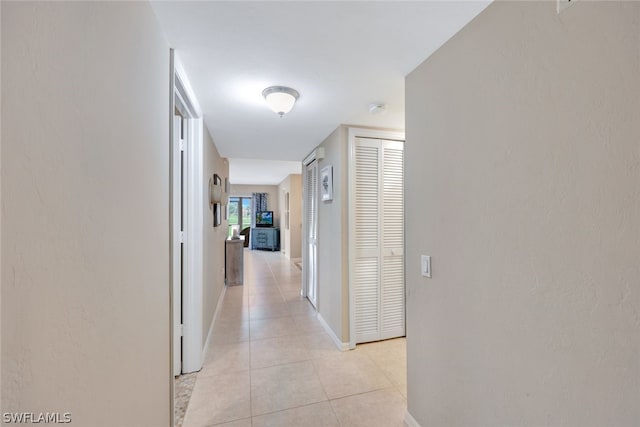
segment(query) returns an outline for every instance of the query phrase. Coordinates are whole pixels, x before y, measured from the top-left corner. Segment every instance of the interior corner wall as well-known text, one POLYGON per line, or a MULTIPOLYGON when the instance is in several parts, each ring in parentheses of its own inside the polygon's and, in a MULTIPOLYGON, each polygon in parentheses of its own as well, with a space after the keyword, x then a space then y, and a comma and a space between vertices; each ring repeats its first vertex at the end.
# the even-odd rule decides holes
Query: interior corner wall
POLYGON ((280 215, 279 204, 278 185, 255 185, 233 184, 231 186, 231 195, 238 197, 251 197, 253 193, 268 193, 268 209, 274 212, 274 227, 280 227, 280 215))
POLYGON ((113 426, 115 416, 121 426, 169 426, 170 414, 169 229, 169 109, 170 87, 169 48, 148 2, 2 2, 2 153, 1 157, 2 209, 2 412, 70 412, 73 426, 113 426))
POLYGON ((408 411, 421 426, 540 426, 640 426, 640 262, 640 2, 577 2, 558 15, 553 2, 495 2, 406 78, 406 242, 408 385, 408 411), (432 255, 432 279, 420 277, 420 254, 432 255))
POLYGON ((340 126, 318 146, 324 148, 325 157, 318 162, 318 176, 323 167, 333 166, 333 201, 322 201, 319 197, 318 218, 318 311, 338 338, 344 343, 349 341, 348 303, 348 268, 347 227, 348 223, 347 208, 347 161, 348 157, 347 136, 348 129, 344 126, 340 126))
MULTIPOLYGON (((220 176, 223 182, 229 175, 229 169, 228 160, 220 156, 216 146, 205 125, 203 129, 204 156, 203 160, 204 204, 204 255, 203 292, 203 315, 202 342, 204 347, 207 343, 207 339, 212 326, 216 309, 224 288, 225 268, 225 241, 228 235, 228 220, 223 212, 221 225, 213 228, 213 210, 209 208, 209 190, 208 186, 209 178, 216 174, 220 176)), ((223 205, 222 209, 226 211, 227 207, 223 205)))

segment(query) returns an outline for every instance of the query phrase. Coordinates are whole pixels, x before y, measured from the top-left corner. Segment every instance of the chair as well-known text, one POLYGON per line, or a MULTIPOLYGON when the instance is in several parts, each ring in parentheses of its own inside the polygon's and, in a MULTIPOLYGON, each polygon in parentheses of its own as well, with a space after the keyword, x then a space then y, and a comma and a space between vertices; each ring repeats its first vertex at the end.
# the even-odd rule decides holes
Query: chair
POLYGON ((243 245, 244 247, 248 247, 249 246, 250 232, 251 231, 250 227, 245 227, 239 234, 243 236, 244 236, 244 240, 243 245))

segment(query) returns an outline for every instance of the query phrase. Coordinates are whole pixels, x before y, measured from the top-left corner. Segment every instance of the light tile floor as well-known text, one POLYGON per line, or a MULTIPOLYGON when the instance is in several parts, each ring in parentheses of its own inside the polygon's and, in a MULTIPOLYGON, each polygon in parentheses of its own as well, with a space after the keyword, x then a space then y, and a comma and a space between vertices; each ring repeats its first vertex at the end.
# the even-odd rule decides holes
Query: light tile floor
POLYGON ((301 272, 297 267, 279 253, 244 250, 244 285, 228 288, 214 326, 202 371, 198 374, 182 427, 335 427, 402 427, 406 406, 406 347, 404 338, 356 346, 356 351, 340 352, 317 319, 314 308, 299 295, 301 272))

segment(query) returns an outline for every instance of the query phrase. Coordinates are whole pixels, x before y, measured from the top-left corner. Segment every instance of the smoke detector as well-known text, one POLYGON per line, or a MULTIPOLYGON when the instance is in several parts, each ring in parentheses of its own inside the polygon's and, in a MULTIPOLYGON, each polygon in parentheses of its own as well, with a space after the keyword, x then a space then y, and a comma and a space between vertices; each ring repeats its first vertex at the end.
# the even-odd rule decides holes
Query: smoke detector
POLYGON ((377 115, 384 114, 387 110, 387 105, 383 103, 373 103, 369 105, 369 110, 370 114, 377 115))

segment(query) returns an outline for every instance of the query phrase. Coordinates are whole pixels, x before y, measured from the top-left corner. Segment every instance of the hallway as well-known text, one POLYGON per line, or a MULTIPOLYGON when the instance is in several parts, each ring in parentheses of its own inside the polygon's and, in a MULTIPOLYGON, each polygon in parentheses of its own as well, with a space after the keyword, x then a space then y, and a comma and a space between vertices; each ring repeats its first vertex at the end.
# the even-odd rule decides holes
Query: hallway
POLYGON ((227 288, 210 338, 203 368, 198 375, 184 420, 183 427, 225 426, 230 427, 285 427, 289 426, 402 427, 406 408, 406 351, 404 338, 360 346, 354 351, 340 352, 315 316, 315 309, 299 295, 301 271, 279 253, 244 250, 244 285, 227 288))

